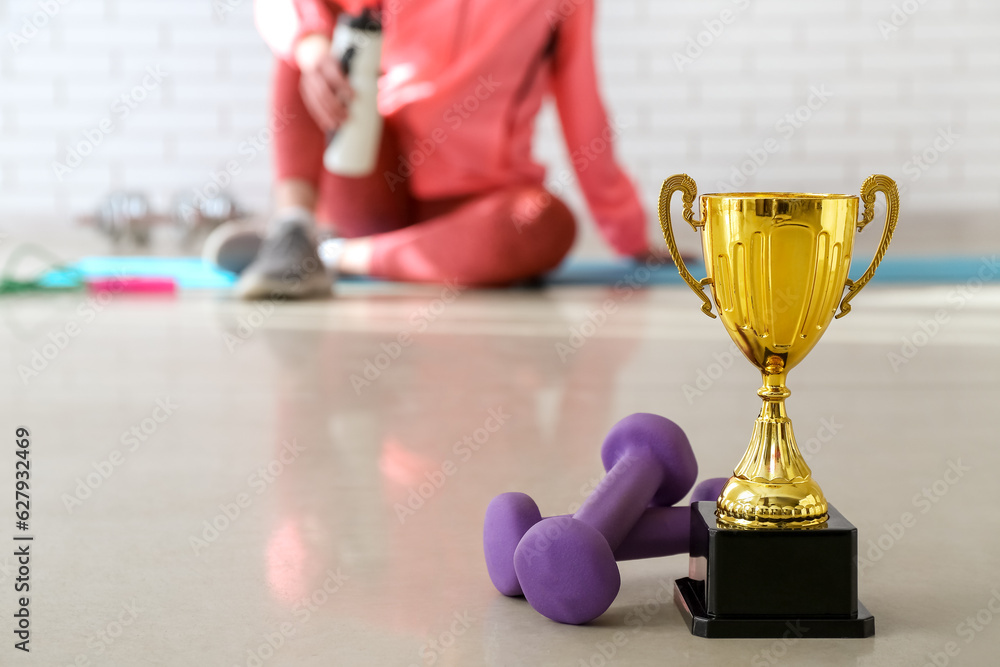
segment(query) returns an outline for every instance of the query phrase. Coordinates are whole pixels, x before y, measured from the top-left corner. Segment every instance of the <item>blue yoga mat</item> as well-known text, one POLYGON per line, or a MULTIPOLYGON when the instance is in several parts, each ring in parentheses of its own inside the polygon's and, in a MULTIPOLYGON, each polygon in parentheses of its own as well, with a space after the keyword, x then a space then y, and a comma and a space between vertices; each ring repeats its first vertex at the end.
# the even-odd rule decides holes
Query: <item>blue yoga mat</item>
POLYGON ((230 287, 235 281, 234 275, 211 266, 196 257, 187 258, 157 257, 88 257, 71 265, 87 278, 104 278, 128 276, 133 277, 172 277, 180 289, 224 289, 230 287))
MULTIPOLYGON (((558 285, 614 285, 619 282, 661 285, 683 283, 675 267, 669 264, 646 271, 645 266, 628 260, 578 260, 570 259, 546 277, 546 283, 558 285)), ((939 283, 955 283, 964 282, 976 276, 986 261, 981 257, 899 257, 883 259, 876 274, 872 284, 939 283)), ((855 262, 851 272, 852 279, 858 279, 869 265, 865 262, 855 262)), ((689 263, 688 268, 697 279, 705 276, 704 267, 701 263, 689 263)))
MULTIPOLYGON (((208 265, 198 258, 120 257, 89 257, 77 262, 72 266, 88 278, 123 276, 152 276, 173 278, 181 289, 225 289, 233 284, 235 276, 208 265)), ((621 281, 632 284, 666 285, 683 283, 675 267, 669 264, 651 269, 630 260, 584 260, 571 258, 545 277, 545 285, 615 285, 621 281)), ((942 283, 946 284, 964 282, 976 276, 986 261, 982 257, 898 257, 884 259, 873 282, 877 284, 942 283)), ((867 262, 857 262, 852 271, 852 278, 858 278, 867 266, 867 262)), ((695 277, 705 276, 703 266, 692 263, 689 267, 695 277)))

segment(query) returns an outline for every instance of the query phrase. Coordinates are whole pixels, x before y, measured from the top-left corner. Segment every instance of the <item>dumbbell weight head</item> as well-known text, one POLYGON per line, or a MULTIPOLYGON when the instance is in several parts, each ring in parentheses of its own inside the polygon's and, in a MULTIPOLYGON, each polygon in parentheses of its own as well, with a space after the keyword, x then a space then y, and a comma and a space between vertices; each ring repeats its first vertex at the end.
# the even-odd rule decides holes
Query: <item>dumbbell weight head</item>
POLYGON ((97 227, 109 237, 115 244, 127 237, 131 237, 137 245, 144 246, 149 241, 152 218, 148 199, 143 193, 131 191, 118 191, 110 193, 101 203, 94 217, 97 227))
POLYGON ((696 480, 698 468, 696 458, 685 433, 676 423, 658 415, 647 413, 635 413, 624 418, 614 425, 604 440, 601 451, 602 464, 609 473, 620 463, 624 462, 641 450, 645 451, 660 464, 662 470, 660 482, 651 504, 664 507, 674 505, 687 495, 696 480))
POLYGON ((487 569, 492 582, 499 592, 507 596, 521 596, 522 591, 513 566, 515 549, 523 536, 532 526, 542 520, 537 504, 525 493, 509 492, 497 496, 489 504, 484 521, 483 540, 487 569))
POLYGON ((613 552, 604 535, 596 528, 573 518, 560 516, 547 519, 536 524, 525 534, 515 551, 514 563, 516 575, 526 598, 534 609, 550 619, 569 624, 582 624, 595 619, 607 610, 617 595, 621 585, 620 574, 613 552))
POLYGON ((180 232, 182 245, 188 246, 226 222, 244 217, 244 212, 230 194, 223 192, 212 197, 198 196, 193 192, 186 191, 176 194, 172 205, 173 221, 180 232))

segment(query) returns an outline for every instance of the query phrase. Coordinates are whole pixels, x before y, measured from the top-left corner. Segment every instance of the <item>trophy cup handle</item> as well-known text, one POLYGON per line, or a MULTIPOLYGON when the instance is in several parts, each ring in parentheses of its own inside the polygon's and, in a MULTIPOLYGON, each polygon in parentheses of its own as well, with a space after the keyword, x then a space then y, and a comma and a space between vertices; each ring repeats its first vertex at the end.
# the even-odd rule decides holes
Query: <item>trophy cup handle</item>
POLYGON ((887 205, 886 220, 879 246, 870 265, 863 275, 856 281, 847 280, 846 285, 848 292, 844 297, 840 305, 840 312, 835 317, 839 319, 851 311, 850 300, 870 281, 884 256, 890 242, 897 223, 899 203, 898 189, 896 183, 890 178, 884 175, 872 175, 867 178, 861 188, 860 196, 864 206, 863 218, 857 222, 857 229, 859 233, 873 220, 875 196, 880 190, 885 196, 887 205))
POLYGON ((697 221, 693 220, 692 205, 697 192, 696 182, 686 174, 679 174, 670 177, 664 181, 661 189, 659 201, 659 219, 665 240, 672 259, 680 275, 688 285, 703 300, 702 311, 711 318, 717 317, 711 310, 711 301, 703 290, 705 286, 713 284, 711 278, 706 278, 699 281, 695 280, 686 266, 676 245, 673 233, 670 212, 670 203, 672 195, 675 191, 681 191, 683 196, 683 218, 696 231, 704 225, 704 221, 697 221))

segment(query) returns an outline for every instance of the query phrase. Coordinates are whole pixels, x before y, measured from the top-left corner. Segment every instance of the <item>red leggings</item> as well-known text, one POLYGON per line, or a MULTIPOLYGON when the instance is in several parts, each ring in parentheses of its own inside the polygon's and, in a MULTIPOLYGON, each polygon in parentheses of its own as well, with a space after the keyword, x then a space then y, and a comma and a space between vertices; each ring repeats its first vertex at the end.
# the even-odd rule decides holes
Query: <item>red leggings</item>
POLYGON ((528 184, 446 200, 422 200, 414 198, 404 183, 391 189, 383 174, 396 171, 400 160, 393 127, 387 122, 377 166, 372 175, 356 179, 334 175, 322 168, 325 137, 308 112, 299 93, 299 70, 278 59, 273 81, 272 118, 288 125, 274 133, 274 155, 277 180, 300 179, 316 185, 318 193, 316 216, 320 223, 332 225, 343 237, 373 236, 371 276, 399 281, 428 282, 454 281, 467 286, 504 285, 554 269, 569 251, 575 236, 575 222, 567 206, 539 185, 528 184))

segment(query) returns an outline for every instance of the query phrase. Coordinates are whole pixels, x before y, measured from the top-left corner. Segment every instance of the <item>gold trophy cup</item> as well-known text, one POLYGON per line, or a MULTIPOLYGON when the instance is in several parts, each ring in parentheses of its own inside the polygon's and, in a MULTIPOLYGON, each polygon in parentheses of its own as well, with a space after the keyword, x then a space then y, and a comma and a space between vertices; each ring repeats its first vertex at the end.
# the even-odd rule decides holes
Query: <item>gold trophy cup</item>
POLYGON ((702 194, 700 222, 693 219, 692 206, 698 190, 693 179, 683 174, 670 177, 661 186, 659 216, 667 246, 682 278, 703 301, 702 311, 715 318, 704 287, 710 286, 719 317, 737 346, 762 373, 763 385, 757 392, 764 402, 747 450, 717 501, 716 517, 721 524, 749 528, 803 528, 824 525, 828 516, 828 504, 798 448, 784 402, 790 393, 786 386, 786 374, 810 352, 833 319, 849 313, 851 300, 872 278, 887 249, 897 221, 899 200, 896 182, 882 174, 869 177, 861 187, 864 215, 858 220, 859 197, 839 194, 761 193, 702 194), (675 190, 683 194, 683 217, 694 230, 701 230, 707 277, 699 281, 692 277, 676 247, 670 217, 670 200, 675 190), (874 217, 875 194, 881 190, 887 200, 887 214, 880 245, 868 269, 856 282, 848 279, 855 229, 860 232, 874 217))

